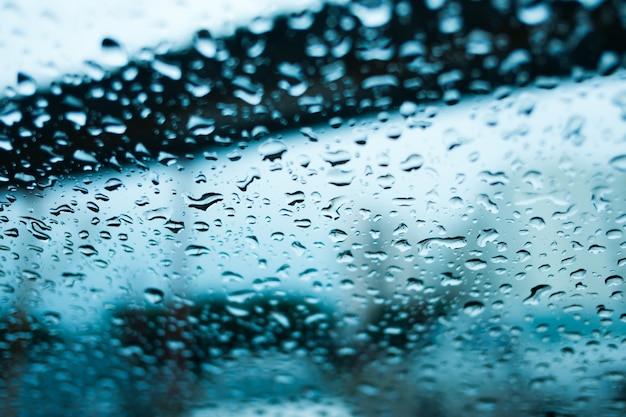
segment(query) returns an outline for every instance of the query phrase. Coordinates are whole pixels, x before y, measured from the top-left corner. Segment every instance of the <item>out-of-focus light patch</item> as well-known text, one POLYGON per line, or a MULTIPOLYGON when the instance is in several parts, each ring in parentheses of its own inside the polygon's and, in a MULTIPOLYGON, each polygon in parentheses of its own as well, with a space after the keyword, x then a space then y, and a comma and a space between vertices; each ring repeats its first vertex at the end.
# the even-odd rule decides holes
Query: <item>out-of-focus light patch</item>
POLYGON ((158 51, 176 49, 190 44, 194 32, 206 28, 214 37, 229 36, 239 27, 248 25, 257 19, 270 19, 279 14, 320 9, 325 0, 301 0, 296 2, 288 0, 161 0, 157 1, 139 0, 128 2, 121 0, 111 0, 104 2, 87 2, 79 0, 62 0, 51 2, 36 0, 0 0, 0 95, 6 95, 18 88, 18 73, 23 73, 34 79, 39 88, 46 87, 52 81, 68 74, 88 74, 90 61, 111 70, 124 64, 125 60, 108 62, 102 47, 103 39, 108 38, 118 42, 129 57, 133 57, 143 48, 152 48, 158 51))

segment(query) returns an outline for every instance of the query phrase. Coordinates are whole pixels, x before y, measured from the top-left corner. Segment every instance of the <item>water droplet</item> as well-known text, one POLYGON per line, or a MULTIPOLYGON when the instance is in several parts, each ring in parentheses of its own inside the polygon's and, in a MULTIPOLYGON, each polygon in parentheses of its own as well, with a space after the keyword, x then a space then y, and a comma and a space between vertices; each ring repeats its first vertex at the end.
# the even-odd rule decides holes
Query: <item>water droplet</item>
POLYGON ((128 63, 128 57, 126 52, 120 43, 113 39, 109 38, 104 38, 101 43, 102 55, 102 63, 107 66, 118 67, 122 67, 128 63))
POLYGON ((118 189, 122 187, 123 185, 122 181, 120 179, 116 178, 111 178, 106 181, 104 188, 108 191, 113 191, 118 189))
POLYGON ((235 307, 229 305, 225 307, 227 312, 232 315, 236 317, 245 317, 251 314, 250 313, 249 311, 244 309, 235 307))
POLYGON ((78 251, 82 254, 88 257, 98 255, 98 251, 91 245, 82 245, 78 247, 78 251))
POLYGON ((532 288, 530 295, 522 302, 525 304, 536 305, 540 302, 540 297, 547 292, 552 289, 551 285, 543 284, 542 285, 538 285, 532 288))
POLYGON ((605 279, 605 284, 608 286, 615 286, 622 285, 624 281, 624 280, 621 276, 617 275, 613 275, 608 277, 605 279))
POLYGON ((337 168, 333 168, 328 171, 327 176, 329 184, 337 186, 349 186, 355 178, 355 173, 351 170, 342 170, 337 168))
POLYGON ((75 212, 73 208, 67 204, 64 204, 60 206, 52 209, 50 209, 50 213, 55 216, 58 216, 62 213, 73 213, 75 212))
POLYGON ((483 312, 485 308, 483 303, 479 301, 470 301, 464 304, 463 311, 464 313, 471 317, 475 317, 479 315, 483 312))
POLYGON ((473 55, 487 55, 491 53, 493 46, 492 39, 492 35, 489 33, 481 30, 475 29, 467 36, 466 53, 473 55))
POLYGON ((421 155, 417 154, 410 154, 405 160, 401 162, 400 167, 403 171, 409 172, 411 171, 420 169, 424 163, 424 159, 421 155))
POLYGON ((551 15, 551 11, 549 5, 544 2, 540 2, 536 3, 530 3, 526 5, 522 4, 518 9, 517 16, 521 22, 527 25, 533 26, 538 25, 543 23, 549 19, 551 15))
POLYGON ((209 31, 205 30, 199 30, 194 36, 193 40, 193 44, 196 50, 202 55, 207 58, 211 59, 215 57, 217 52, 217 43, 212 37, 209 31))
POLYGON ((12 151, 13 147, 12 142, 10 138, 4 135, 0 134, 0 149, 6 151, 12 151))
POLYGON ((244 178, 240 179, 236 181, 237 186, 240 190, 245 192, 250 185, 256 180, 260 179, 261 177, 259 169, 255 167, 248 168, 248 170, 244 178))
POLYGON ((386 174, 377 177, 377 182, 380 187, 384 189, 388 189, 392 188, 395 183, 395 177, 391 174, 386 174))
POLYGON ((227 283, 232 282, 239 282, 243 281, 244 277, 242 275, 232 271, 225 271, 220 275, 222 276, 222 280, 227 283))
POLYGON ((489 243, 495 242, 499 235, 498 231, 494 229, 483 229, 479 234, 477 238, 477 243, 479 247, 484 247, 489 243))
POLYGON ((172 220, 170 219, 165 223, 164 227, 174 233, 178 233, 183 230, 184 230, 185 227, 184 223, 185 222, 172 220))
POLYGON ((224 199, 223 194, 210 192, 204 194, 198 198, 195 198, 191 196, 186 196, 187 204, 190 208, 195 208, 200 210, 205 211, 210 207, 224 199))
POLYGON ((488 195, 484 194, 479 194, 476 199, 476 202, 481 205, 488 211, 491 213, 496 214, 499 212, 499 208, 496 203, 495 203, 490 199, 488 195))
POLYGON ((540 217, 534 217, 530 219, 529 224, 534 228, 538 230, 542 230, 545 226, 546 225, 544 219, 540 217))
POLYGON ((197 136, 205 136, 209 135, 215 131, 215 120, 210 118, 204 118, 200 116, 196 115, 191 115, 187 123, 186 127, 192 135, 197 136))
POLYGON ((445 247, 451 249, 459 249, 464 248, 467 244, 467 240, 461 236, 445 238, 428 238, 417 243, 420 255, 426 255, 431 249, 433 245, 445 247))
POLYGON ((241 304, 246 302, 252 298, 257 295, 256 291, 250 290, 240 290, 231 292, 227 295, 227 299, 229 302, 241 304))
POLYGON ((282 158, 282 155, 287 151, 287 147, 285 143, 279 140, 273 139, 269 139, 261 144, 258 149, 264 160, 274 161, 274 160, 282 158))
POLYGON ((579 279, 577 280, 583 279, 586 275, 587 271, 586 270, 581 268, 582 269, 579 269, 570 273, 570 277, 573 279, 579 279))
POLYGON ((463 280, 461 276, 455 276, 451 273, 450 272, 446 272, 441 275, 441 284, 443 287, 452 286, 458 286, 462 284, 463 280))
POLYGON ((77 161, 94 164, 98 164, 99 162, 97 158, 92 154, 83 150, 76 150, 73 154, 73 158, 77 160, 77 161))
POLYGON ((144 291, 144 296, 147 301, 152 304, 160 304, 163 300, 164 296, 164 292, 162 290, 155 288, 146 288, 144 291))
POLYGON ((44 323, 48 326, 55 326, 60 324, 61 320, 61 314, 55 311, 47 311, 43 313, 44 323))
POLYGON ((349 152, 342 150, 331 152, 327 152, 322 155, 322 159, 327 162, 331 164, 332 167, 339 165, 346 164, 351 160, 351 156, 349 152))
POLYGON ((626 154, 624 155, 619 155, 612 158, 609 162, 610 166, 614 169, 621 172, 626 172, 626 154))
POLYGON ((487 267, 487 262, 477 258, 476 258, 465 261, 464 265, 470 270, 474 271, 483 269, 487 267))
POLYGON ((295 191, 297 192, 289 193, 285 193, 287 205, 292 206, 302 203, 305 201, 305 196, 304 192, 300 191, 295 191))
POLYGON ((372 1, 355 1, 349 3, 350 12, 354 14, 361 22, 365 27, 376 28, 385 25, 390 21, 392 14, 392 5, 390 1, 386 0, 376 0, 372 1))
POLYGON ((168 62, 162 59, 154 59, 151 64, 152 68, 157 72, 164 76, 173 80, 180 80, 182 77, 182 71, 180 65, 168 62))
POLYGON ((332 242, 337 243, 345 241, 347 239, 348 235, 347 233, 340 229, 332 229, 329 233, 329 238, 330 238, 332 242))
POLYGON ((17 78, 17 90, 20 95, 27 96, 31 96, 35 93, 37 89, 37 85, 34 79, 28 75, 18 71, 17 78))
POLYGON ((185 255, 189 256, 196 257, 209 254, 210 253, 210 249, 204 246, 198 245, 188 245, 185 250, 185 255))

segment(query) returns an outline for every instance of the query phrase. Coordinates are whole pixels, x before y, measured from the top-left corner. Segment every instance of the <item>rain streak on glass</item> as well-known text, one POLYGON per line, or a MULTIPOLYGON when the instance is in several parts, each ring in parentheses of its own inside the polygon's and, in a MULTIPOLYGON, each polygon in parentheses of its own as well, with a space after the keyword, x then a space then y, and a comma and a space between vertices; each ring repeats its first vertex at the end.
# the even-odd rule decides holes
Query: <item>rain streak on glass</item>
POLYGON ((620 416, 626 408, 624 277, 626 273, 626 30, 624 5, 618 1, 511 1, 377 0, 287 2, 222 0, 210 4, 166 2, 159 6, 29 5, 10 1, 0 6, 0 52, 9 59, 0 69, 12 77, 0 89, 0 414, 21 416, 186 416, 285 415, 369 416, 620 416), (74 68, 69 59, 83 53, 76 41, 94 45, 74 68), (185 22, 183 33, 173 30, 177 21, 185 22))

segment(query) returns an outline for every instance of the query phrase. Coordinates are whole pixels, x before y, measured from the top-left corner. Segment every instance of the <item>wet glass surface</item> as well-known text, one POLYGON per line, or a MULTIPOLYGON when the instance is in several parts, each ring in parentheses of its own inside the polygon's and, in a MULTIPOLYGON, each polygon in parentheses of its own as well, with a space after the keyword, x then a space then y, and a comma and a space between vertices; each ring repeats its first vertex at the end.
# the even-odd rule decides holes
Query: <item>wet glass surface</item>
MULTIPOLYGON (((100 56, 54 76, 19 67, 0 98, 0 411, 9 416, 186 416, 233 415, 312 416, 495 415, 526 416, 622 415, 626 406, 624 275, 626 266, 626 140, 625 5, 618 1, 472 1, 378 1, 306 3, 238 14, 232 5, 219 25, 203 19, 185 35, 173 34, 177 16, 159 17, 157 41, 136 47, 109 34, 96 38, 100 56)), ((0 45, 23 61, 38 48, 9 49, 12 40, 24 42, 16 28, 3 34, 0 45)), ((3 16, 24 15, 37 22, 27 6, 5 1, 0 6, 3 16)), ((148 11, 116 10, 140 23, 150 21, 148 11)), ((189 15, 211 14, 193 1, 180 9, 189 15)), ((60 10, 40 12, 58 24, 66 19, 60 10)))

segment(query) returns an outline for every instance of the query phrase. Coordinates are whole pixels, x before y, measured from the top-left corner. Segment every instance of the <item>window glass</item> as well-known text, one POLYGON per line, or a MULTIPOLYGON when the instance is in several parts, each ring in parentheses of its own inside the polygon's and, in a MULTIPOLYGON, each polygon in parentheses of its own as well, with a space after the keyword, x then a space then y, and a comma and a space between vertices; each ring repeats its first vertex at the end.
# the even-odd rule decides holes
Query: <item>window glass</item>
POLYGON ((623 295, 626 260, 626 43, 626 8, 621 1, 362 1, 323 2, 188 2, 95 5, 0 2, 0 49, 14 59, 4 62, 0 114, 0 411, 16 416, 202 416, 225 415, 380 416, 425 415, 448 416, 508 415, 515 416, 622 415, 626 406, 624 352, 626 322, 623 295))

